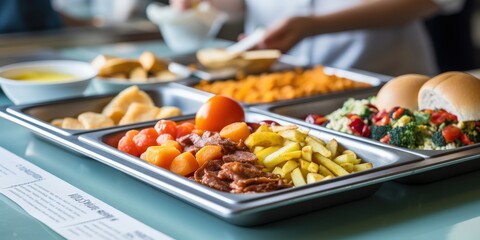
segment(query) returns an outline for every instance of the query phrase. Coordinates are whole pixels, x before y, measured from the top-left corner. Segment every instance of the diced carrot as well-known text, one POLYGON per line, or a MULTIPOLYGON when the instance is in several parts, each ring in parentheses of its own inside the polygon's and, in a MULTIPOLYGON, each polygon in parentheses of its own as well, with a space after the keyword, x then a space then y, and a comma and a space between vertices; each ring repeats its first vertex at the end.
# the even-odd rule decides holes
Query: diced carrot
POLYGON ((166 169, 170 169, 171 162, 172 162, 174 158, 181 154, 179 150, 174 147, 170 146, 152 146, 147 149, 146 154, 146 161, 155 165, 166 169))
POLYGON ((242 142, 244 142, 247 137, 251 134, 247 124, 244 122, 236 122, 228 125, 223 128, 220 132, 220 136, 226 138, 227 138, 237 143, 242 142))
POLYGON ((183 150, 183 148, 177 141, 173 140, 167 140, 160 146, 172 146, 176 148, 177 149, 182 152, 183 150))
POLYGON ((165 133, 164 134, 160 134, 157 138, 156 140, 157 144, 162 145, 167 141, 170 140, 174 140, 174 138, 171 134, 165 133))
POLYGON ((196 170, 197 170, 199 166, 197 161, 191 152, 185 152, 181 154, 174 158, 170 166, 170 171, 183 176, 186 176, 192 173, 196 170))
POLYGON ((217 145, 207 145, 203 147, 196 153, 195 157, 200 167, 201 166, 206 162, 210 160, 219 159, 221 159, 223 155, 222 151, 222 147, 217 145))

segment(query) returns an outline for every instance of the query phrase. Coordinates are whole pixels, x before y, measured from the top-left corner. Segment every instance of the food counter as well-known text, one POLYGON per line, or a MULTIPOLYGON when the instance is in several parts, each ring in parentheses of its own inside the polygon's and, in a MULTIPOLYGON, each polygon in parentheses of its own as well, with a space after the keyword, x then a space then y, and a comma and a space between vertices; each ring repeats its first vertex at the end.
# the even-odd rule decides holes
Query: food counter
MULTIPOLYGON (((28 129, 1 118, 0 127, 3 133, 0 142, 1 146, 60 178, 136 219, 176 239, 303 239, 319 239, 340 238, 365 239, 473 239, 480 234, 480 230, 476 227, 480 224, 480 187, 475 184, 480 175, 478 171, 423 185, 407 185, 391 181, 383 184, 375 194, 366 198, 260 226, 250 227, 241 227, 230 224, 197 208, 177 199, 130 176, 85 156, 64 149, 37 137, 28 129)), ((4 196, 0 196, 0 236, 4 239, 61 239, 63 238, 32 217, 4 196)), ((172 54, 159 42, 111 45, 92 48, 77 48, 60 51, 61 56, 89 60, 99 53, 114 54, 116 50, 120 56, 136 55, 146 48, 153 48, 167 55, 172 54)), ((2 92, 0 96, 0 105, 12 104, 2 92)))

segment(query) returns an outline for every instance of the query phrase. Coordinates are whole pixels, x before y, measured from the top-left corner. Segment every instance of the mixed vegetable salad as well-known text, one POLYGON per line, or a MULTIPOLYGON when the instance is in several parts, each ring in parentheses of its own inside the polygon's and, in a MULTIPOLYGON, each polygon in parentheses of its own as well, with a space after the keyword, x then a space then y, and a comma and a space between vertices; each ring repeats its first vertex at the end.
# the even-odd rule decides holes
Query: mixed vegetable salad
POLYGON ((432 150, 444 150, 472 144, 480 142, 480 121, 460 122, 456 116, 442 109, 429 109, 414 111, 400 107, 396 107, 388 111, 379 111, 375 104, 376 97, 369 97, 371 98, 358 100, 352 98, 347 100, 341 108, 326 116, 322 116, 311 114, 306 117, 306 122, 324 126, 331 129, 347 133, 374 139, 379 141, 397 146, 411 149, 432 150))

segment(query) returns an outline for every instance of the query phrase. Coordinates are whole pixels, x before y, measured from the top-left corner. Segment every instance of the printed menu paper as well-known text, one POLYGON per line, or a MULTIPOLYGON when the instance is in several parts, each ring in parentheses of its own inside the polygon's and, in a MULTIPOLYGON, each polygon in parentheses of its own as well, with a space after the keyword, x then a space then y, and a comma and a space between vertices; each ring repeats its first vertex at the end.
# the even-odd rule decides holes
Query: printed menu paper
POLYGON ((103 239, 107 240, 121 239, 138 240, 171 239, 170 237, 149 227, 101 201, 60 179, 14 154, 0 147, 0 193, 12 200, 32 216, 45 224, 59 234, 68 239, 103 239))

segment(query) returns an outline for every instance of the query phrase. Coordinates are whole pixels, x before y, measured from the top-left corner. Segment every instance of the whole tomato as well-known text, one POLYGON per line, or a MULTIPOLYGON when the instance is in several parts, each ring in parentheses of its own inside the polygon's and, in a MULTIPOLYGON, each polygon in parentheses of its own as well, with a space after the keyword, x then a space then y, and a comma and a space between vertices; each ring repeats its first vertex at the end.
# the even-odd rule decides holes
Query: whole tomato
POLYGON ((236 101, 231 98, 224 96, 220 95, 216 95, 210 99, 200 107, 196 114, 195 120, 195 124, 198 129, 212 131, 220 131, 224 127, 232 123, 237 122, 242 122, 245 120, 245 116, 244 111, 241 105, 236 101))

